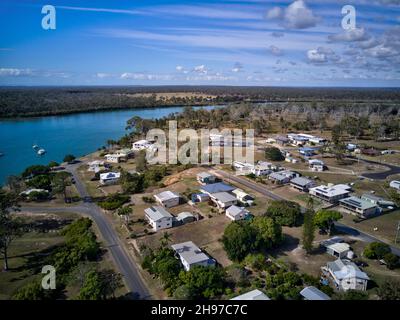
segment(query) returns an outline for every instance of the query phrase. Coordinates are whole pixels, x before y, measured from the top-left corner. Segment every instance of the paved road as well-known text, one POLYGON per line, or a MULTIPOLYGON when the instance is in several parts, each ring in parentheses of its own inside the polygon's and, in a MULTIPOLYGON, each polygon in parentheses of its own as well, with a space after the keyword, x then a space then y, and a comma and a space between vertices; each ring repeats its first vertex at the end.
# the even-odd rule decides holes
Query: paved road
MULTIPOLYGON (((282 197, 266 189, 266 186, 248 180, 239 176, 237 176, 221 170, 213 170, 214 173, 222 177, 227 181, 231 180, 232 181, 243 185, 254 191, 258 192, 273 200, 287 200, 282 197)), ((357 229, 348 226, 338 222, 335 223, 338 230, 342 232, 355 237, 362 241, 369 243, 372 242, 380 242, 385 243, 385 242, 357 229)), ((391 245, 388 243, 391 248, 393 253, 400 256, 400 249, 391 245)))
MULTIPOLYGON (((389 169, 387 170, 382 172, 372 173, 362 173, 362 176, 369 179, 378 180, 385 180, 388 176, 398 174, 400 174, 400 166, 397 166, 390 164, 373 161, 369 160, 361 159, 359 160, 369 164, 385 166, 389 169)), ((357 158, 353 157, 349 157, 353 160, 357 160, 357 158)))
POLYGON ((129 289, 134 296, 141 299, 150 299, 151 297, 149 292, 139 274, 136 264, 125 250, 116 232, 110 224, 101 210, 96 204, 91 202, 90 196, 87 192, 86 188, 80 179, 77 173, 78 164, 66 166, 66 170, 72 173, 75 180, 75 185, 82 199, 84 199, 84 203, 73 207, 64 207, 56 208, 44 207, 40 208, 36 207, 22 208, 22 211, 37 213, 42 212, 73 212, 86 214, 90 216, 96 224, 106 245, 111 253, 112 256, 129 289))

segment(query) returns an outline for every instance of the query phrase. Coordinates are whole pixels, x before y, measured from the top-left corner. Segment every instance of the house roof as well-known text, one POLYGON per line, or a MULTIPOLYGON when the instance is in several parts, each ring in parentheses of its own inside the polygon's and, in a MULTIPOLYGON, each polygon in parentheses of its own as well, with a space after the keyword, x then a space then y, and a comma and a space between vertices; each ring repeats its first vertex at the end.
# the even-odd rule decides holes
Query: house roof
POLYGON ((390 182, 390 187, 398 189, 400 189, 400 181, 398 181, 394 180, 390 182))
POLYGON ((217 182, 219 183, 215 183, 204 186, 202 186, 200 190, 204 191, 202 192, 213 194, 211 193, 225 192, 229 192, 235 189, 235 187, 229 185, 221 182, 217 182))
POLYGON ((243 208, 239 207, 235 205, 231 205, 226 211, 226 213, 233 217, 235 217, 243 213, 247 213, 247 210, 243 208))
POLYGON ((231 299, 232 300, 271 300, 269 297, 259 290, 258 289, 254 289, 256 290, 253 290, 244 294, 243 294, 231 299))
POLYGON ((175 199, 180 197, 179 194, 168 190, 169 191, 164 191, 160 193, 155 195, 155 197, 161 201, 167 201, 171 199, 175 199))
POLYGON ((307 300, 331 300, 331 298, 323 292, 313 286, 308 286, 310 287, 305 287, 304 289, 300 291, 300 294, 307 300))
POLYGON ((377 206, 369 201, 359 198, 354 196, 343 199, 339 200, 340 203, 348 204, 348 205, 356 207, 362 210, 365 210, 370 209, 375 207, 377 206))
POLYGON ((231 202, 236 200, 236 197, 231 194, 227 192, 220 192, 216 193, 213 193, 212 196, 214 198, 218 201, 223 202, 221 203, 231 202))
POLYGON ((215 177, 214 175, 208 172, 201 172, 197 174, 197 177, 203 178, 203 179, 211 177, 215 177))
POLYGON ((350 192, 351 187, 347 185, 343 184, 337 184, 339 185, 327 186, 323 185, 315 187, 310 189, 312 191, 318 192, 324 194, 325 196, 332 197, 339 195, 345 194, 350 192))
POLYGON ((311 183, 313 183, 313 180, 302 177, 297 177, 293 179, 292 178, 291 183, 293 183, 297 185, 305 187, 311 183))
POLYGON ((366 280, 370 280, 367 274, 359 269, 357 265, 356 265, 352 262, 348 260, 337 259, 337 260, 332 262, 328 262, 327 265, 328 269, 334 274, 336 278, 340 280, 348 278, 354 278, 354 277, 366 280))
POLYGON ((178 214, 177 217, 178 220, 181 220, 192 217, 194 218, 194 215, 190 212, 182 212, 178 214))
POLYGON ((341 243, 337 242, 339 243, 335 243, 328 245, 327 244, 327 249, 330 249, 336 252, 341 253, 345 252, 350 250, 350 245, 346 243, 341 243))
POLYGON ((236 189, 231 192, 237 196, 237 197, 242 198, 246 197, 250 197, 252 198, 251 196, 242 190, 240 189, 236 189))
POLYGON ((167 210, 160 206, 154 206, 144 210, 151 220, 156 221, 157 221, 163 218, 171 218, 173 217, 167 210))
POLYGON ((190 265, 193 264, 209 260, 210 258, 195 245, 192 241, 187 241, 189 242, 178 243, 180 244, 175 244, 171 246, 174 251, 184 260, 190 265))
POLYGON ((104 173, 100 174, 100 180, 115 179, 121 178, 120 177, 121 174, 118 172, 107 172, 109 173, 104 173))

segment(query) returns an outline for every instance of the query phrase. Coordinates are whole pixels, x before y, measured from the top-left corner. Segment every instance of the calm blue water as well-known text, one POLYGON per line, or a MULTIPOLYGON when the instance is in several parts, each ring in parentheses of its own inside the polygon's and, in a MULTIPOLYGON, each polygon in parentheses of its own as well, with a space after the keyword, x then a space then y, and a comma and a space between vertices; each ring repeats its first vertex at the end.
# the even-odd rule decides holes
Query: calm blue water
MULTIPOLYGON (((126 133, 125 128, 127 120, 135 115, 145 118, 160 118, 169 114, 182 111, 183 107, 174 107, 170 108, 138 109, 129 110, 97 112, 27 119, 9 120, 0 121, 0 153, 4 154, 0 159, 0 185, 4 183, 7 176, 21 173, 27 166, 35 164, 47 164, 53 160, 60 163, 66 154, 72 154, 79 157, 95 151, 100 147, 106 145, 107 139, 118 139, 126 133), (34 143, 47 150, 45 155, 40 156, 31 148, 34 143)), ((216 108, 213 106, 208 106, 204 109, 216 108)))

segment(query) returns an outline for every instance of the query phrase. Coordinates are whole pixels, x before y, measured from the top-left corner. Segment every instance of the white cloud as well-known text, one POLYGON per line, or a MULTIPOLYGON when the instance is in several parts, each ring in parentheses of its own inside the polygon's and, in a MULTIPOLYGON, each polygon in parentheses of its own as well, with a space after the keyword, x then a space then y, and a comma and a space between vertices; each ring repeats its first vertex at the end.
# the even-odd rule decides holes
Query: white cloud
POLYGON ((319 20, 319 18, 315 16, 312 10, 308 8, 303 0, 296 0, 287 7, 288 8, 283 9, 279 7, 275 7, 268 11, 266 15, 267 19, 272 19, 280 20, 285 28, 290 29, 304 29, 316 26, 316 25, 319 20))
POLYGON ((313 63, 323 63, 327 61, 326 54, 316 49, 310 49, 312 50, 308 50, 307 55, 308 60, 313 63))
POLYGON ((357 29, 352 29, 344 31, 344 32, 328 36, 328 39, 332 42, 344 42, 365 41, 369 39, 370 39, 370 35, 368 34, 364 28, 355 28, 357 29))
POLYGON ((120 78, 122 79, 131 80, 158 80, 165 81, 174 80, 174 78, 172 75, 166 74, 159 74, 139 73, 130 73, 129 72, 121 74, 120 78))
POLYGON ((0 68, 0 76, 16 76, 14 77, 23 76, 30 76, 34 75, 34 73, 32 69, 27 69, 9 68, 0 68))
POLYGON ((102 79, 107 78, 112 76, 111 74, 99 72, 99 73, 96 74, 96 77, 102 79))
POLYGON ((231 71, 235 73, 241 72, 243 69, 243 65, 240 63, 238 62, 237 61, 231 71))
POLYGON ((195 66, 193 69, 194 72, 201 74, 207 74, 208 72, 208 70, 205 65, 198 65, 200 66, 195 66))

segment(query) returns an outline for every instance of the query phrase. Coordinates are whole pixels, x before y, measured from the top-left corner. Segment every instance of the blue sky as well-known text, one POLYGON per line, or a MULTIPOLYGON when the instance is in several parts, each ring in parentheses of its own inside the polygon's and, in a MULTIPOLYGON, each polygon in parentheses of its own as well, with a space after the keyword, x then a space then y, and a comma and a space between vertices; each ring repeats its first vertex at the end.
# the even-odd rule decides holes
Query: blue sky
POLYGON ((276 0, 167 1, 143 0, 93 0, 89 1, 67 0, 32 1, 24 0, 1 0, 0 8, 0 85, 162 85, 166 84, 209 85, 309 86, 400 86, 400 0, 300 0, 294 1, 276 0), (356 29, 346 31, 341 27, 342 7, 348 3, 356 8, 356 29), (42 6, 48 4, 56 8, 56 30, 45 30, 41 28, 42 6))

